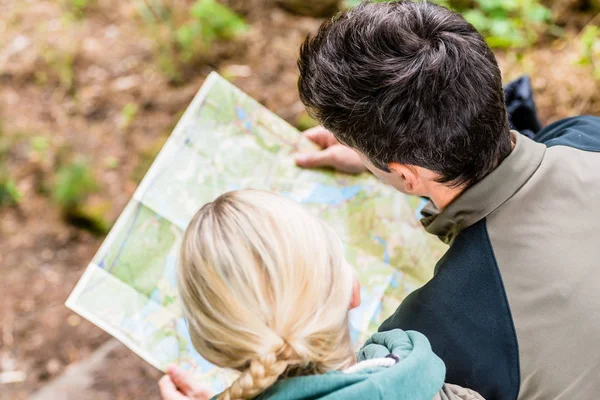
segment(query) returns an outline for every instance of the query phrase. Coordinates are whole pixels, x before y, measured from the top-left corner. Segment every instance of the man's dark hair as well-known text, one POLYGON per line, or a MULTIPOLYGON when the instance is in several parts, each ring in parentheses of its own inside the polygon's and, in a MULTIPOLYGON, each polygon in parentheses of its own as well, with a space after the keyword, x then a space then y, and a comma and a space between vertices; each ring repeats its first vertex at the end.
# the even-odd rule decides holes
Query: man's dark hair
POLYGON ((301 98, 310 113, 341 141, 365 154, 377 168, 387 171, 391 162, 423 167, 439 173, 439 181, 455 187, 470 185, 480 180, 495 168, 512 150, 500 71, 493 53, 477 30, 459 15, 443 7, 425 2, 398 1, 386 3, 363 3, 323 24, 315 36, 307 38, 301 49, 299 61, 300 76, 298 84, 301 98))

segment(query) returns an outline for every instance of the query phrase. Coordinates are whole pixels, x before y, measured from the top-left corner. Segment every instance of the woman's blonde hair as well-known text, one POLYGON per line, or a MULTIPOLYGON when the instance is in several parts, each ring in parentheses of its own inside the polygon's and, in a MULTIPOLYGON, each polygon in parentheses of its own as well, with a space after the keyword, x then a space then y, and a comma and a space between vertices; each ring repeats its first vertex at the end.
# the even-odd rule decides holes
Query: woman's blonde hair
POLYGON ((278 195, 256 190, 241 190, 227 193, 201 208, 191 222, 184 235, 178 272, 178 285, 193 345, 204 358, 216 366, 237 369, 242 375, 221 395, 220 399, 244 399, 256 397, 282 377, 322 373, 347 367, 353 359, 348 328, 348 312, 351 300, 354 276, 351 267, 346 263, 341 242, 331 229, 294 202, 278 195))

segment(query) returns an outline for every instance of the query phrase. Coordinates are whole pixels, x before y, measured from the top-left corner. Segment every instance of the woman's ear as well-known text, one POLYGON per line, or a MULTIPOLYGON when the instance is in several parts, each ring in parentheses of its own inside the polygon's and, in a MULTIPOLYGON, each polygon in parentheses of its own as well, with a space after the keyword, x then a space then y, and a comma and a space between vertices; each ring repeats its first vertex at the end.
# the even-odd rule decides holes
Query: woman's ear
POLYGON ((351 310, 356 308, 360 306, 361 302, 360 285, 360 281, 359 281, 357 276, 355 275, 354 277, 352 295, 351 299, 350 308, 351 310))

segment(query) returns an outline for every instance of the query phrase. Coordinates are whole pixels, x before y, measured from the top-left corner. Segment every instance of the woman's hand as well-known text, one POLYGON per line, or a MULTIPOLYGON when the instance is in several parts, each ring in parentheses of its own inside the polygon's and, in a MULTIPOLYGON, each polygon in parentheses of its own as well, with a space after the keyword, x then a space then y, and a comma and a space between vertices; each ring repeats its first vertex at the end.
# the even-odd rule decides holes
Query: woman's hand
POLYGON ((163 400, 209 400, 214 396, 209 389, 197 384, 189 373, 175 366, 170 366, 167 371, 167 374, 162 377, 159 381, 158 384, 163 400))
POLYGON ((332 133, 320 126, 304 131, 304 135, 310 140, 320 146, 322 150, 311 153, 303 153, 296 156, 296 164, 300 167, 305 168, 328 167, 332 167, 339 171, 354 174, 365 172, 367 170, 359 155, 352 149, 339 143, 335 138, 332 133))

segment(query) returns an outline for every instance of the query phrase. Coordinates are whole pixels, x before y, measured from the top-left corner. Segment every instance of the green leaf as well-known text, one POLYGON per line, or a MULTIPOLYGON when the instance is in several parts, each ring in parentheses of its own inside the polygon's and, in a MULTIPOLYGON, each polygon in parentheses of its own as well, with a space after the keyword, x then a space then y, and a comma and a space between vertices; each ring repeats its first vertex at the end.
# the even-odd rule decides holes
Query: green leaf
POLYGON ((191 15, 202 23, 203 31, 212 31, 216 37, 226 39, 247 31, 248 26, 243 19, 227 7, 219 3, 215 0, 199 0, 192 6, 191 15))
POLYGON ((72 4, 75 8, 80 9, 85 9, 89 4, 89 0, 72 0, 72 4))
POLYGON ((479 31, 484 31, 488 29, 489 24, 489 20, 483 12, 477 9, 472 9, 474 10, 469 10, 463 13, 463 17, 470 23, 479 31))
POLYGON ((477 0, 479 7, 485 12, 500 11, 504 13, 516 10, 518 8, 519 4, 518 0, 477 0))
POLYGON ((190 47, 193 42, 193 38, 192 29, 189 24, 186 24, 177 29, 176 33, 176 37, 177 43, 181 48, 186 48, 190 47))
POLYGON ((511 21, 512 20, 500 19, 494 19, 490 21, 489 30, 492 36, 506 37, 508 38, 514 35, 515 27, 511 21))
POLYGON ((490 47, 495 48, 508 48, 523 47, 525 42, 520 32, 516 32, 513 36, 490 36, 486 37, 486 41, 490 47))
POLYGON ((344 8, 351 8, 356 6, 360 4, 361 2, 361 0, 345 0, 343 3, 344 8))
POLYGON ((587 25, 581 34, 580 39, 581 44, 587 47, 593 47, 593 46, 599 38, 600 34, 600 27, 591 25, 587 25))
POLYGON ((49 141, 47 137, 41 136, 35 136, 31 138, 30 139, 30 144, 34 151, 39 152, 43 152, 48 149, 49 145, 49 141))
POLYGON ((125 128, 129 127, 136 117, 137 114, 139 110, 139 106, 135 103, 128 103, 122 108, 121 113, 121 115, 122 127, 125 128))
POLYGON ((450 0, 434 0, 433 2, 439 5, 443 6, 447 8, 452 8, 452 6, 450 2, 450 0))
POLYGON ((550 10, 542 5, 534 2, 531 6, 526 9, 524 13, 525 15, 525 19, 533 23, 540 23, 548 21, 551 19, 552 14, 550 10))
MULTIPOLYGON (((580 52, 580 57, 578 61, 579 65, 594 65, 596 57, 600 58, 600 48, 596 47, 600 41, 600 27, 596 26, 589 25, 581 32, 579 40, 580 52)), ((596 68, 593 69, 596 71, 596 68)))

